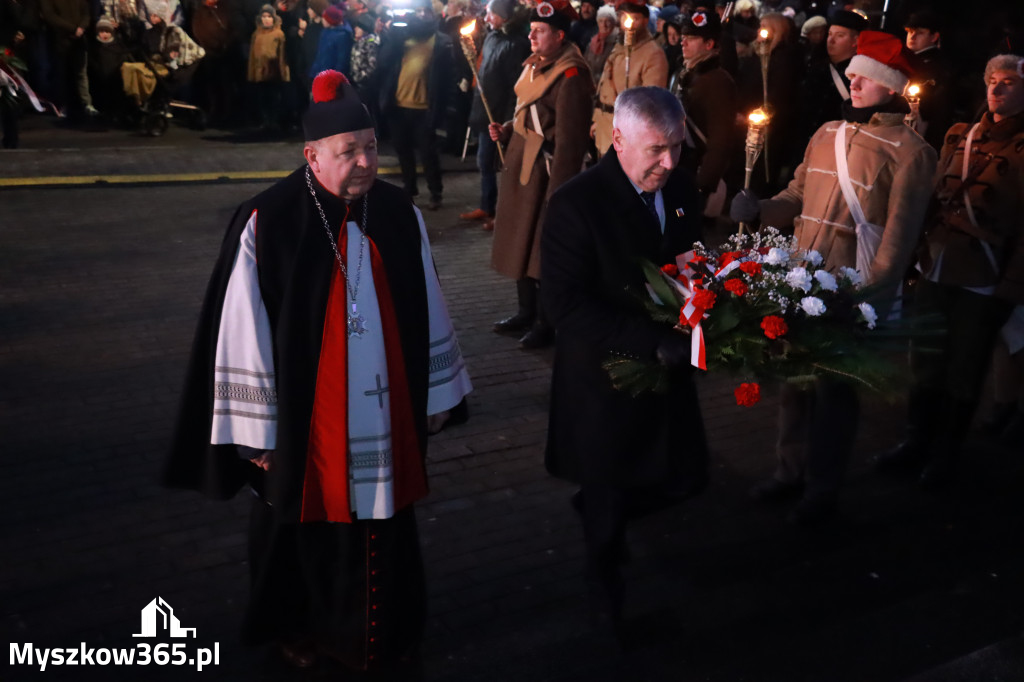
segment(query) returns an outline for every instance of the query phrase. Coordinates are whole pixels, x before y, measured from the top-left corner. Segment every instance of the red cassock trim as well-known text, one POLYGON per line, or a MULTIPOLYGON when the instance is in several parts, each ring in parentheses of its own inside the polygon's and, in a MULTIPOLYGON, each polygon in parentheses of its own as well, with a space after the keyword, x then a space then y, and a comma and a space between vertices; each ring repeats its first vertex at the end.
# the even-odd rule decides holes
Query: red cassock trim
MULTIPOLYGON (((351 522, 348 477, 348 411, 347 330, 348 292, 339 266, 336 261, 333 266, 315 392, 306 461, 300 522, 351 522)), ((426 473, 416 431, 397 319, 384 266, 376 246, 370 238, 371 269, 379 305, 388 373, 394 474, 393 485, 395 508, 400 509, 427 495, 426 473)), ((339 251, 347 256, 348 208, 339 239, 339 251)))

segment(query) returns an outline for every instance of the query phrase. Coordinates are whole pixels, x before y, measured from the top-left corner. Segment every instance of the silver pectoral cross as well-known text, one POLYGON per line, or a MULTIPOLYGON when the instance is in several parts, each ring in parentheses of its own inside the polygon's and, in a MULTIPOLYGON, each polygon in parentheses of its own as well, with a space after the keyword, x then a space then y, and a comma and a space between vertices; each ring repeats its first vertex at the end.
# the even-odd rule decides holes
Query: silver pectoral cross
POLYGON ((349 337, 360 337, 369 331, 366 325, 366 319, 358 313, 356 303, 352 303, 351 312, 347 318, 347 333, 349 337))

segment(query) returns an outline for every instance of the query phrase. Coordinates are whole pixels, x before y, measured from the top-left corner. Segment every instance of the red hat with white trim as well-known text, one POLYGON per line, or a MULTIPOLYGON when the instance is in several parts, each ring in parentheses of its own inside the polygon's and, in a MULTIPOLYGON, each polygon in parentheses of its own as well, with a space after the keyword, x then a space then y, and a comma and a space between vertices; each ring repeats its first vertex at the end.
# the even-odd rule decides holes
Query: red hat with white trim
POLYGON ((857 53, 852 59, 845 72, 848 77, 860 76, 876 82, 898 93, 902 93, 908 83, 913 71, 908 57, 908 53, 901 40, 887 33, 869 30, 860 32, 857 44, 857 53))

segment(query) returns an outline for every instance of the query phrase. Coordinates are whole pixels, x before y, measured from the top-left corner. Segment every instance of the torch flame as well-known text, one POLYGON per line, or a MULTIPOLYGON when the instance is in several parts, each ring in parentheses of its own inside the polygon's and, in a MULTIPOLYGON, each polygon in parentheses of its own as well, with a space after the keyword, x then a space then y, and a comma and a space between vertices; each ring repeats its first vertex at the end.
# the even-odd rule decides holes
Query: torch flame
POLYGON ((623 21, 623 25, 626 30, 632 29, 633 23, 633 18, 627 13, 623 21))
POLYGON ((475 31, 476 20, 475 19, 460 29, 460 34, 467 37, 472 35, 475 31))
POLYGON ((913 84, 908 87, 907 93, 909 97, 917 97, 920 93, 920 86, 916 85, 917 84, 913 84))
POLYGON ((762 28, 759 32, 759 37, 763 40, 767 40, 769 37, 770 33, 768 29, 764 28, 762 28))
POLYGON ((759 108, 751 112, 748 117, 749 123, 755 126, 763 125, 767 121, 768 117, 767 113, 763 109, 759 108))

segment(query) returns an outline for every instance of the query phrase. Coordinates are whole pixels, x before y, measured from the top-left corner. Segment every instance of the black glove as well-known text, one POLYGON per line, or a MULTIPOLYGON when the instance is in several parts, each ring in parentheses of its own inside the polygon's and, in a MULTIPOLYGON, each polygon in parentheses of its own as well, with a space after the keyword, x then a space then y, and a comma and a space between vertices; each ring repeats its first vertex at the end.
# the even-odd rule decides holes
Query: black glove
POLYGON ((730 207, 730 218, 735 222, 751 223, 756 220, 760 212, 759 200, 750 189, 744 189, 733 198, 730 207))
POLYGON ((658 344, 655 353, 656 358, 661 365, 670 369, 678 369, 690 366, 691 348, 691 339, 687 336, 674 330, 658 344))

